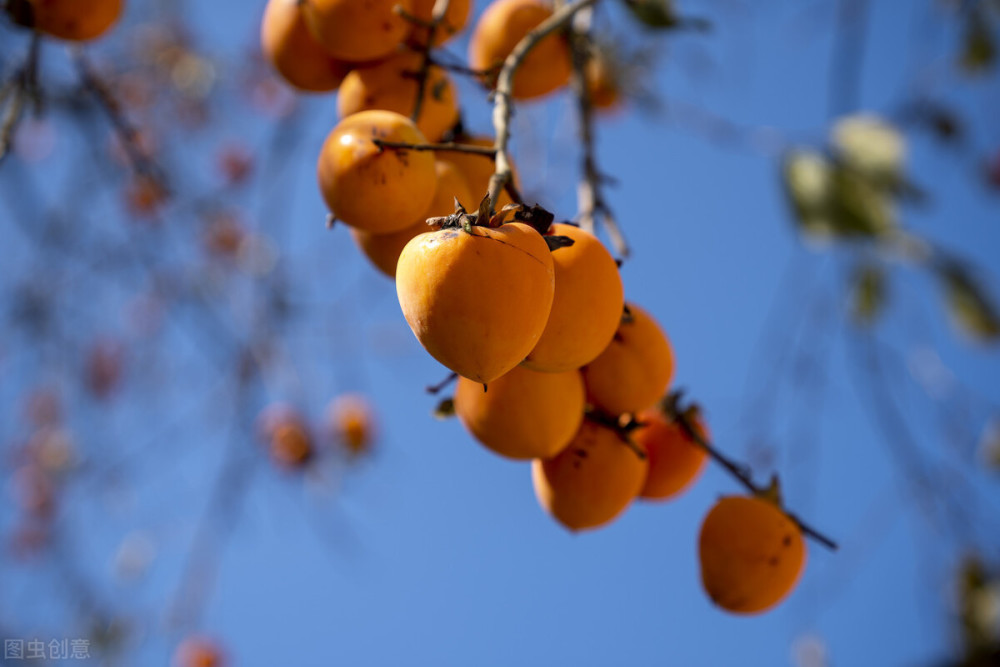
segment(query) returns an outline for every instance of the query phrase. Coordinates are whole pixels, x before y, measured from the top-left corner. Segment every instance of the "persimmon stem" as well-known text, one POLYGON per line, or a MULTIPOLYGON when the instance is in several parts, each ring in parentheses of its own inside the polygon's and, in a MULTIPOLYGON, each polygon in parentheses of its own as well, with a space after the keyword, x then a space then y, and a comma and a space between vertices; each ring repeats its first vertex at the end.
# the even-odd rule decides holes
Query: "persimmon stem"
POLYGON ((527 34, 514 48, 505 60, 499 72, 494 97, 493 122, 495 133, 495 169, 488 186, 488 194, 491 208, 495 208, 497 200, 501 191, 511 179, 511 166, 508 151, 510 136, 510 122, 513 114, 512 95, 514 75, 527 56, 543 39, 566 26, 576 13, 595 4, 599 0, 575 0, 558 7, 552 15, 527 34))
MULTIPOLYGON (((730 458, 710 443, 701 433, 692 421, 690 408, 681 408, 682 392, 673 392, 661 403, 661 408, 665 415, 676 422, 690 440, 700 447, 717 463, 733 476, 748 491, 757 497, 773 493, 772 484, 760 485, 754 481, 749 467, 730 458)), ((837 543, 805 522, 799 517, 782 506, 781 510, 793 521, 803 534, 834 552, 838 549, 837 543)))
POLYGON ((34 32, 29 47, 28 55, 24 62, 14 73, 11 78, 0 87, 0 105, 5 104, 9 95, 10 99, 0 122, 0 163, 5 158, 9 151, 15 131, 22 118, 27 102, 34 99, 37 105, 40 98, 37 77, 40 54, 41 42, 39 33, 34 32))
POLYGON ((372 142, 380 149, 424 151, 458 152, 476 154, 491 157, 495 156, 495 148, 488 146, 482 146, 452 142, 417 144, 402 142, 385 141, 380 139, 372 139, 372 142))
POLYGON ((426 386, 427 393, 434 395, 439 393, 458 379, 458 373, 452 372, 445 378, 436 384, 426 386))

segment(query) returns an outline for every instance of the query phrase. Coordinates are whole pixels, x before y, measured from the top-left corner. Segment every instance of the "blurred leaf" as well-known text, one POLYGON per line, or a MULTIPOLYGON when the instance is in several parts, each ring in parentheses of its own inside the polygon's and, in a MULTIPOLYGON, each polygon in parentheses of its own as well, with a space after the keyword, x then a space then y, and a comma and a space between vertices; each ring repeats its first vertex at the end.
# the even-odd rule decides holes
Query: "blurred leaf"
POLYGON ((873 237, 880 236, 896 226, 896 222, 891 200, 887 192, 850 168, 840 165, 833 170, 831 201, 831 222, 834 234, 841 237, 873 237))
POLYGON ((455 416, 455 408, 454 401, 451 397, 440 401, 433 412, 433 416, 438 419, 447 419, 455 416))
POLYGON ((886 294, 885 275, 883 270, 880 266, 868 264, 861 267, 853 277, 851 288, 851 306, 852 316, 856 322, 862 325, 872 325, 883 310, 886 302, 886 294))
POLYGON ((959 327, 976 340, 990 342, 1000 339, 1000 316, 994 304, 985 291, 964 268, 953 263, 949 263, 939 270, 939 274, 945 294, 946 302, 951 317, 959 327))
POLYGON ((996 59, 996 46, 988 19, 980 12, 972 12, 969 17, 966 26, 962 51, 959 61, 960 66, 966 71, 973 74, 980 74, 994 66, 996 59))
POLYGON ((682 17, 676 13, 672 0, 624 0, 625 5, 640 22, 649 27, 660 30, 677 29, 684 29, 707 30, 711 25, 703 19, 682 17))
POLYGON ((800 228, 804 233, 814 236, 832 236, 832 226, 829 221, 829 203, 832 186, 832 165, 826 156, 816 151, 800 150, 788 153, 784 158, 782 164, 783 185, 800 228))

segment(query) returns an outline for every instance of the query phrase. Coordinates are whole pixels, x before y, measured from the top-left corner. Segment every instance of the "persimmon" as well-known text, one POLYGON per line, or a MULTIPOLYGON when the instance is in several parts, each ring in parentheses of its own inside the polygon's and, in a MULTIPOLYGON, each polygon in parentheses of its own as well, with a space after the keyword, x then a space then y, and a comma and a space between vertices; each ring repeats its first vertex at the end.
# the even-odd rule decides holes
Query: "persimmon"
POLYGON ((265 409, 258 418, 257 425, 260 436, 266 444, 270 454, 276 463, 289 468, 297 468, 309 461, 313 453, 312 438, 304 418, 292 408, 284 404, 273 404, 265 409))
POLYGON ((654 404, 665 392, 672 378, 674 370, 674 357, 669 341, 657 322, 644 310, 633 304, 627 304, 628 313, 622 320, 612 340, 601 354, 583 369, 589 400, 595 406, 613 415, 638 412, 654 404))
MULTIPOLYGON (((454 151, 438 153, 438 160, 450 163, 455 166, 462 175, 476 203, 484 197, 488 191, 489 183, 495 169, 494 160, 489 156, 473 153, 466 153, 454 151)), ((486 147, 491 147, 495 144, 491 138, 481 137, 462 137, 458 140, 464 144, 486 147)), ((506 191, 501 191, 496 204, 498 210, 513 202, 506 191)), ((511 167, 513 182, 517 185, 517 173, 515 167, 512 163, 511 167)))
POLYGON ((32 7, 35 27, 41 32, 67 41, 87 41, 95 39, 103 35, 119 20, 124 8, 124 0, 28 0, 32 7))
POLYGON ((537 343, 548 317, 554 293, 554 273, 551 253, 541 235, 530 226, 515 222, 495 228, 473 226, 467 231, 461 228, 448 228, 418 236, 405 245, 399 259, 396 275, 397 293, 403 314, 416 337, 434 358, 460 375, 480 383, 490 383, 518 365, 537 343))
MULTIPOLYGON (((471 0, 450 0, 449 4, 442 21, 436 29, 433 46, 440 46, 448 41, 464 28, 467 22, 471 7, 471 0)), ((412 9, 414 16, 425 22, 431 22, 435 0, 413 0, 412 9)), ((427 27, 415 26, 411 31, 410 40, 421 45, 427 45, 427 27)))
POLYGON ((614 429, 585 418, 576 435, 560 454, 548 460, 536 459, 533 463, 532 471, 535 493, 541 506, 568 529, 575 531, 603 526, 619 516, 637 496, 642 487, 648 467, 646 460, 638 456, 614 429))
POLYGON ((375 60, 388 55, 406 38, 410 25, 394 8, 397 4, 412 15, 412 0, 303 0, 302 8, 306 22, 313 36, 332 57, 351 62, 359 62, 375 60))
POLYGON ((425 143, 424 137, 410 119, 392 111, 370 110, 360 112, 344 119, 331 131, 324 144, 318 162, 317 171, 320 188, 326 202, 335 216, 348 225, 374 233, 390 233, 411 226, 426 210, 433 198, 436 181, 434 158, 430 152, 390 149, 380 150, 371 139, 376 138, 392 142, 425 143))
POLYGON ((433 201, 423 216, 412 225, 402 230, 386 234, 374 234, 352 228, 351 233, 355 241, 367 257, 377 269, 391 278, 395 277, 397 263, 402 249, 413 238, 421 234, 438 229, 428 225, 426 219, 448 215, 454 212, 454 202, 457 200, 464 205, 471 208, 474 202, 471 194, 464 180, 452 164, 439 160, 434 164, 437 176, 437 185, 433 201))
MULTIPOLYGON (((495 0, 486 9, 480 17, 471 38, 469 49, 469 60, 471 69, 492 73, 485 78, 491 86, 495 86, 496 72, 518 43, 532 30, 552 16, 552 7, 537 0, 495 0)), ((568 45, 562 34, 554 33, 541 40, 533 50, 527 55, 514 75, 512 93, 513 97, 519 99, 538 98, 566 85, 571 75, 571 59, 568 45)))
POLYGON ((370 450, 374 437, 374 419, 370 405, 366 398, 357 394, 345 394, 334 399, 330 404, 328 411, 329 421, 336 441, 350 456, 359 456, 370 450))
POLYGON ((624 302, 623 286, 615 260, 599 240, 587 231, 569 224, 553 224, 549 232, 574 239, 573 245, 561 248, 553 253, 555 276, 555 294, 548 322, 541 338, 523 363, 527 367, 537 371, 558 372, 579 368, 594 360, 610 343, 620 323, 624 302))
POLYGON ((328 92, 337 90, 353 66, 331 56, 313 37, 307 27, 300 0, 268 0, 261 24, 261 43, 263 54, 283 79, 293 87, 306 92, 328 92))
MULTIPOLYGON (((410 52, 401 54, 379 63, 356 69, 346 76, 338 94, 338 111, 341 119, 367 109, 383 109, 410 116, 413 111, 419 83, 413 75, 419 72, 422 62, 422 54, 410 52)), ((415 123, 428 141, 437 142, 455 125, 459 117, 459 110, 455 88, 448 74, 439 67, 431 66, 428 71, 419 118, 415 123)))
MULTIPOLYGON (((647 453, 649 468, 645 483, 640 494, 642 498, 660 500, 674 497, 689 487, 702 472, 707 461, 707 453, 690 438, 679 423, 669 418, 658 408, 650 408, 638 414, 637 419, 645 425, 633 432, 634 441, 647 453)), ((709 435, 701 417, 695 417, 692 424, 706 441, 709 435)))
POLYGON ((173 657, 173 667, 224 667, 227 661, 221 647, 214 641, 204 637, 189 637, 179 645, 173 657))
POLYGON ((607 58, 598 51, 587 61, 584 72, 586 88, 590 103, 597 110, 606 112, 613 111, 621 105, 622 92, 614 65, 607 58))
POLYGON ((770 499, 751 497, 731 496, 720 499, 707 515, 702 525, 699 538, 699 555, 702 581, 706 591, 715 604, 728 611, 743 614, 754 614, 768 610, 785 598, 795 586, 803 570, 806 557, 805 543, 799 527, 770 499))
POLYGON ((458 378, 454 399, 455 411, 462 423, 480 443, 498 454, 514 459, 551 458, 560 452, 577 433, 584 414, 585 393, 581 374, 576 370, 559 373, 539 373, 519 366, 490 383, 487 390, 480 384, 466 378, 458 378))

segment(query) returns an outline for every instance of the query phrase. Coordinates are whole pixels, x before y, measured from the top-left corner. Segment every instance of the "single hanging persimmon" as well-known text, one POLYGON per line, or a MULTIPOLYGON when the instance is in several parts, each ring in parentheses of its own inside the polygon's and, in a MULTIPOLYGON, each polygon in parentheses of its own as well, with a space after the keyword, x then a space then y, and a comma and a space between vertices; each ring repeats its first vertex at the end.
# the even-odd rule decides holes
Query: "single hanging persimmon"
POLYGON ((404 316, 418 340, 433 357, 450 369, 471 380, 486 384, 498 378, 519 364, 539 340, 550 312, 554 290, 554 273, 551 253, 546 242, 534 228, 519 222, 507 223, 495 228, 469 224, 469 217, 462 214, 452 226, 415 237, 403 248, 396 270, 397 293, 404 316))
POLYGON ((375 421, 370 404, 364 396, 357 394, 346 394, 338 397, 331 402, 328 408, 328 417, 333 437, 338 445, 351 457, 358 457, 370 451, 375 438, 375 421))
MULTIPOLYGON (((483 78, 490 87, 495 87, 499 68, 521 40, 532 30, 552 16, 552 7, 538 0, 494 0, 480 16, 470 41, 469 52, 469 61, 471 69, 491 73, 483 78)), ((514 98, 525 100, 543 96, 563 87, 568 83, 572 69, 569 46, 563 35, 557 31, 542 39, 533 50, 529 52, 514 75, 512 93, 514 98)))
POLYGON ((633 304, 627 304, 627 311, 607 348, 592 362, 583 369, 589 400, 593 405, 612 415, 638 412, 654 404, 665 392, 672 378, 674 370, 673 351, 665 334, 656 321, 644 310, 633 304))
POLYGON ((550 458, 558 454, 570 441, 577 432, 583 418, 585 395, 582 377, 577 369, 561 373, 539 373, 519 366, 490 383, 487 390, 480 384, 463 377, 458 378, 454 399, 455 411, 462 423, 480 443, 498 454, 514 459, 550 458))
POLYGON ((579 368, 594 360, 610 343, 620 323, 624 303, 623 286, 618 268, 613 257, 596 237, 578 227, 567 224, 553 224, 550 233, 573 238, 574 244, 553 253, 555 276, 555 294, 548 322, 540 340, 522 363, 533 371, 561 372, 579 368))
MULTIPOLYGON (((438 154, 437 159, 454 165, 463 176, 471 193, 476 200, 480 199, 487 193, 490 180, 495 170, 495 163, 491 156, 453 151, 446 151, 438 154)), ((491 138, 479 136, 467 137, 463 136, 456 139, 459 143, 491 148, 495 143, 491 138)), ((498 211, 513 202, 505 190, 500 192, 495 206, 498 211)), ((517 185, 518 179, 516 169, 512 161, 511 167, 513 183, 517 185)))
POLYGON ((304 418, 291 407, 283 404, 273 404, 262 411, 256 423, 261 437, 264 441, 274 462, 284 467, 292 469, 302 467, 312 458, 313 450, 312 438, 304 418))
POLYGON ((300 0, 268 0, 261 24, 261 45, 263 54, 283 79, 293 87, 306 92, 330 92, 338 89, 354 65, 332 57, 313 37, 306 25, 300 0))
MULTIPOLYGON (((465 27, 470 13, 471 5, 471 0, 450 0, 442 22, 436 29, 433 44, 435 46, 440 46, 447 42, 465 27)), ((434 7, 436 0, 413 0, 412 7, 414 16, 427 23, 431 22, 434 7)), ((416 25, 411 30, 409 41, 421 45, 427 45, 428 28, 416 25)))
POLYGON ((172 662, 172 667, 224 667, 228 662, 222 648, 214 640, 204 637, 194 636, 186 639, 176 649, 172 662))
MULTIPOLYGON (((418 53, 409 52, 399 54, 379 63, 355 69, 344 80, 338 95, 338 111, 341 119, 367 109, 383 109, 410 116, 413 111, 419 85, 415 75, 420 71, 423 55, 418 53)), ((431 66, 428 71, 419 118, 415 122, 428 141, 437 142, 455 125, 459 117, 459 109, 455 88, 448 74, 441 67, 431 66)))
POLYGON ((381 150, 372 140, 376 138, 391 142, 414 144, 425 143, 425 139, 410 119, 392 111, 373 110, 360 112, 342 120, 327 137, 318 160, 317 171, 320 189, 333 215, 350 226, 374 233, 390 233, 411 226, 426 210, 433 198, 436 184, 434 158, 431 152, 390 149, 381 150))
POLYGON ((648 465, 617 431, 607 426, 585 419, 573 440, 554 458, 546 460, 536 459, 532 465, 533 484, 537 498, 542 507, 568 529, 575 531, 600 527, 612 521, 624 511, 638 495, 645 479, 648 465))
POLYGON ((124 9, 124 0, 28 0, 33 12, 34 24, 38 31, 60 39, 71 41, 89 41, 104 35, 119 19, 124 9))
POLYGON ((386 234, 375 234, 351 228, 352 237, 366 256, 378 270, 391 278, 395 277, 397 263, 402 250, 409 241, 420 234, 439 229, 428 225, 426 221, 430 218, 446 216, 454 212, 456 199, 462 204, 472 206, 473 198, 464 180, 452 164, 439 160, 435 164, 437 184, 433 201, 424 214, 410 226, 399 231, 386 234))
POLYGON ((731 496, 720 499, 704 519, 699 538, 699 556, 703 586, 713 602, 725 610, 741 614, 754 614, 768 610, 784 599, 796 585, 804 568, 806 549, 801 530, 770 498, 731 496))
MULTIPOLYGON (((649 470, 640 497, 653 500, 664 500, 677 496, 691 485, 704 469, 708 456, 704 449, 689 437, 679 422, 671 419, 659 408, 650 408, 638 414, 636 419, 645 425, 632 433, 635 441, 646 452, 649 462, 649 470)), ((694 416, 693 425, 704 439, 709 440, 708 432, 700 416, 694 416)))
POLYGON ((390 55, 404 40, 409 30, 409 23, 394 9, 397 5, 407 12, 412 13, 412 0, 303 0, 302 7, 307 24, 314 38, 335 58, 351 62, 362 62, 375 60, 390 55))

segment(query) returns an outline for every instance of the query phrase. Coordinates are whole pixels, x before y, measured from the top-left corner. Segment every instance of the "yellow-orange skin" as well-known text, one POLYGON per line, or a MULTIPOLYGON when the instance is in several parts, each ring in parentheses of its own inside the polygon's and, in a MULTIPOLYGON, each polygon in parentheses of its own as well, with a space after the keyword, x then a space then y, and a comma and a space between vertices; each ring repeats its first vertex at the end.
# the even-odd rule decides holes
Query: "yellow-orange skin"
MULTIPOLYGON (((647 425, 633 432, 634 441, 646 451, 649 463, 649 470, 640 497, 651 500, 665 500, 676 496, 688 488, 701 474, 707 461, 707 453, 692 440, 687 435, 678 423, 668 419, 660 409, 649 409, 639 413, 637 420, 647 425)), ((693 424, 706 441, 709 434, 700 419, 693 424)))
POLYGON ((268 0, 261 24, 261 44, 263 54, 283 79, 293 87, 306 92, 328 92, 336 90, 352 68, 351 64, 333 58, 313 37, 308 29, 298 0, 268 0))
MULTIPOLYGON (((473 199, 472 206, 466 205, 467 209, 471 211, 477 208, 479 203, 487 193, 490 179, 494 172, 495 166, 494 160, 490 157, 476 154, 451 151, 438 153, 438 160, 450 163, 455 166, 462 175, 466 182, 473 199)), ((461 137, 460 143, 486 147, 492 147, 494 143, 492 139, 484 137, 461 137)), ((501 191, 496 204, 497 211, 512 202, 506 191, 501 191)), ((511 163, 513 182, 517 184, 517 171, 511 163)))
MULTIPOLYGON (((435 32, 434 45, 438 47, 448 41, 464 28, 467 22, 471 7, 471 0, 450 0, 449 5, 443 20, 435 32)), ((412 6, 414 15, 426 22, 431 22, 435 0, 413 0, 412 6)), ((411 32, 411 41, 422 45, 427 43, 427 29, 419 26, 413 28, 411 32)))
MULTIPOLYGON (((494 0, 479 18, 470 42, 469 51, 470 67, 476 70, 490 70, 501 65, 519 42, 532 30, 552 15, 551 7, 536 0, 494 0)), ((561 34, 553 33, 542 40, 526 57, 514 75, 512 94, 516 99, 529 99, 541 97, 567 85, 571 72, 571 60, 567 42, 561 34)), ((489 82, 495 85, 495 73, 489 82)))
POLYGON ((425 143, 424 137, 408 118, 392 111, 373 110, 360 112, 342 120, 327 137, 319 157, 317 172, 320 189, 329 208, 338 219, 353 227, 374 233, 390 233, 411 226, 426 210, 433 198, 436 184, 434 156, 429 152, 387 149, 381 152, 371 139, 378 138, 392 142, 425 143))
POLYGON ((774 503, 761 498, 732 496, 723 498, 710 510, 703 523, 699 538, 699 555, 703 586, 714 603, 728 611, 741 614, 756 614, 770 609, 784 599, 796 585, 804 568, 806 557, 805 543, 800 530, 774 503))
POLYGON ((269 446, 272 458, 280 465, 291 468, 296 468, 305 464, 311 457, 313 450, 310 436, 304 424, 294 420, 290 420, 276 426, 271 434, 269 446))
POLYGON ((603 58, 594 56, 588 60, 584 72, 587 92, 592 106, 596 109, 603 112, 611 112, 619 108, 621 100, 621 92, 619 84, 615 79, 615 74, 608 62, 603 58))
POLYGON ((172 663, 173 667, 224 667, 227 662, 221 649, 211 640, 199 637, 193 637, 185 640, 179 645, 173 657, 172 663))
POLYGON ((375 60, 390 55, 405 38, 409 30, 409 23, 393 10, 394 6, 399 4, 405 10, 412 13, 412 0, 304 0, 303 12, 310 31, 315 39, 335 58, 352 62, 359 62, 375 60))
POLYGON ((632 316, 631 321, 622 321, 607 348, 592 362, 583 369, 589 403, 612 415, 638 412, 654 404, 665 392, 672 378, 674 370, 674 358, 672 348, 662 329, 648 313, 634 304, 627 304, 632 316))
POLYGON ((429 218, 449 215, 454 212, 454 202, 456 198, 467 208, 472 208, 472 197, 464 180, 453 165, 439 160, 435 165, 437 176, 437 185, 434 198, 426 213, 414 224, 402 230, 387 234, 375 234, 351 228, 351 234, 355 241, 366 256, 379 271, 391 278, 395 278, 396 268, 401 251, 412 238, 429 231, 436 231, 437 227, 431 227, 425 222, 429 218))
POLYGON ((356 457, 364 454, 370 450, 374 439, 375 428, 373 415, 368 402, 363 396, 355 394, 346 394, 332 401, 328 409, 330 420, 336 440, 349 455, 356 457))
POLYGON ((620 437, 614 430, 585 419, 575 437, 561 453, 549 460, 535 459, 532 469, 535 492, 540 505, 563 525, 573 531, 596 528, 609 523, 621 514, 637 496, 643 484, 647 470, 647 462, 639 457, 620 437))
POLYGON ((123 11, 124 0, 30 0, 34 14, 35 26, 39 31, 58 38, 70 41, 88 41, 98 38, 110 29, 119 19, 123 11))
POLYGON ((533 371, 560 372, 579 368, 594 360, 609 345, 620 323, 624 302, 623 287, 619 271, 613 257, 596 237, 576 226, 558 223, 551 226, 551 234, 565 236, 574 240, 574 245, 557 249, 552 252, 555 272, 555 294, 548 322, 540 340, 523 363, 533 371))
MULTIPOLYGON (((383 109, 410 116, 413 111, 418 88, 417 79, 406 75, 419 72, 422 62, 422 55, 410 52, 397 55, 380 63, 356 69, 345 77, 338 95, 338 111, 341 119, 367 109, 383 109)), ((420 116, 417 120, 417 126, 429 142, 437 142, 455 125, 459 117, 459 108, 455 88, 446 72, 438 67, 431 67, 428 72, 420 116)))
POLYGON ((582 378, 578 370, 561 373, 540 373, 521 367, 517 367, 489 384, 487 392, 482 385, 465 378, 458 378, 454 399, 455 411, 462 423, 479 442, 496 453, 509 458, 519 460, 554 457, 567 445, 577 432, 583 419, 585 394, 582 378))
POLYGON ((551 307, 554 289, 553 263, 548 247, 538 232, 523 223, 509 223, 496 228, 472 227, 470 233, 460 229, 446 229, 420 235, 409 242, 400 255, 396 275, 397 293, 403 313, 416 337, 434 358, 460 375, 480 383, 490 383, 517 366, 534 346, 543 331, 551 307))

